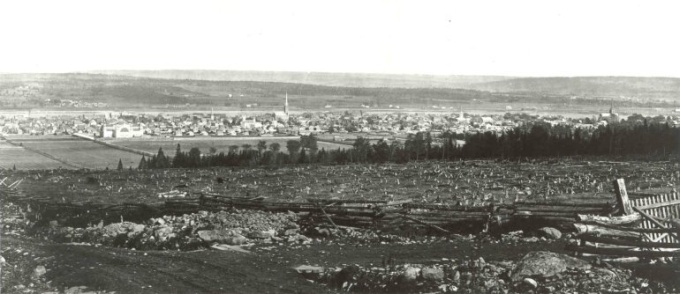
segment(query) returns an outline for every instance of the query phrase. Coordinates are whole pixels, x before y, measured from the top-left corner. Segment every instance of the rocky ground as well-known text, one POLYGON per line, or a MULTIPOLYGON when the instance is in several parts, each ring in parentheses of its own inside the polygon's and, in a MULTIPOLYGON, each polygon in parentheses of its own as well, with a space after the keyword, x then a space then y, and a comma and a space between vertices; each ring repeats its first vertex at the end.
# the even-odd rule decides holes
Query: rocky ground
POLYGON ((108 224, 94 224, 85 228, 64 227, 53 221, 43 227, 36 227, 26 218, 27 210, 11 203, 4 203, 2 214, 2 293, 35 293, 52 292, 75 293, 190 293, 204 292, 273 293, 288 292, 311 293, 335 292, 478 293, 677 293, 677 267, 671 264, 669 276, 659 275, 660 266, 653 268, 658 279, 648 279, 637 267, 626 267, 570 257, 563 249, 568 235, 548 227, 534 232, 517 231, 501 235, 398 236, 367 229, 339 228, 302 222, 297 214, 250 211, 207 212, 150 219, 142 223, 120 222, 108 224))

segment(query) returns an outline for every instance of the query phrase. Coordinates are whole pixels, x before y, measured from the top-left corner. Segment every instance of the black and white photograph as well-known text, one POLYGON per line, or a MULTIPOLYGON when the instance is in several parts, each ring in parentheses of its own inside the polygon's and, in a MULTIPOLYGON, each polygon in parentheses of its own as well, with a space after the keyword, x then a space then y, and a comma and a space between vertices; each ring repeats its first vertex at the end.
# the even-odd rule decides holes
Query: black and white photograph
POLYGON ((489 0, 471 1, 361 0, 333 1, 295 0, 101 0, 0 1, 0 293, 82 294, 171 293, 600 293, 613 294, 680 293, 680 25, 678 1, 589 1, 489 0))

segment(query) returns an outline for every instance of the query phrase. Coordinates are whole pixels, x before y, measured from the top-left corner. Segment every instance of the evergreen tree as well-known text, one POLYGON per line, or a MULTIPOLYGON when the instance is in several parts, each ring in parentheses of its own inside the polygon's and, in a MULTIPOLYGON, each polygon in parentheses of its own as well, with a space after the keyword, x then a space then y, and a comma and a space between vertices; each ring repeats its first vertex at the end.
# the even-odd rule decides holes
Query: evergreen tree
POLYGON ((122 171, 123 169, 122 159, 119 159, 119 162, 117 168, 118 171, 122 171))
POLYGON ((143 156, 140 161, 138 167, 138 169, 146 169, 147 167, 147 162, 144 155, 143 156))
POLYGON ((190 167, 200 167, 202 166, 201 161, 201 153, 199 148, 195 147, 194 147, 190 149, 188 159, 187 159, 189 168, 190 167))
POLYGON ((257 144, 257 148, 259 152, 260 156, 261 156, 264 150, 266 150, 267 146, 266 141, 263 140, 259 140, 257 144))
POLYGON ((158 152, 158 153, 156 157, 155 164, 156 168, 169 168, 170 166, 170 162, 166 156, 165 156, 161 146, 158 152))
POLYGON ((172 165, 174 167, 184 167, 186 166, 185 159, 185 155, 182 153, 180 144, 178 142, 176 149, 175 157, 173 158, 172 165))

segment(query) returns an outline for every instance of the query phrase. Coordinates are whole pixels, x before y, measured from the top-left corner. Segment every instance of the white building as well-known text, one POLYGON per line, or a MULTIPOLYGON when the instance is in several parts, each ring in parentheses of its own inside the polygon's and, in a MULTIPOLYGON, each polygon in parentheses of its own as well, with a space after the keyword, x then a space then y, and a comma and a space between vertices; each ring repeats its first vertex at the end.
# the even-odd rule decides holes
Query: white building
POLYGON ((142 130, 144 129, 139 126, 132 126, 127 124, 124 124, 120 125, 116 125, 114 130, 113 135, 116 138, 126 138, 139 137, 143 136, 144 131, 142 130))

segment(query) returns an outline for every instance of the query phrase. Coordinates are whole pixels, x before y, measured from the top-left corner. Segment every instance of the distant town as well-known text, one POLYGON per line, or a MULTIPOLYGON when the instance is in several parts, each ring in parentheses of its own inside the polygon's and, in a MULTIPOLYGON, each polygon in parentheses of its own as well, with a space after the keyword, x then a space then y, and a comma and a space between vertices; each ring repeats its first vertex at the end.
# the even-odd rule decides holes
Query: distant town
MULTIPOLYGON (((428 132, 434 135, 446 132, 464 134, 490 132, 498 134, 529 123, 544 123, 553 126, 559 125, 585 129, 594 128, 624 121, 644 123, 645 117, 638 115, 623 117, 616 113, 613 108, 596 116, 578 119, 565 117, 560 115, 543 115, 533 114, 529 111, 519 111, 513 112, 510 108, 506 114, 479 114, 467 113, 461 108, 456 112, 437 112, 431 113, 402 111, 398 112, 370 113, 363 110, 306 112, 297 114, 290 113, 287 95, 281 111, 265 112, 249 115, 242 114, 228 115, 223 113, 203 112, 176 114, 158 114, 98 111, 84 115, 64 114, 39 116, 28 114, 0 114, 0 135, 33 135, 38 136, 79 134, 94 138, 179 137, 272 136, 294 136, 316 134, 358 134, 387 137, 398 137, 421 132, 428 132)), ((668 123, 672 126, 680 126, 680 114, 649 118, 657 122, 668 123)))

